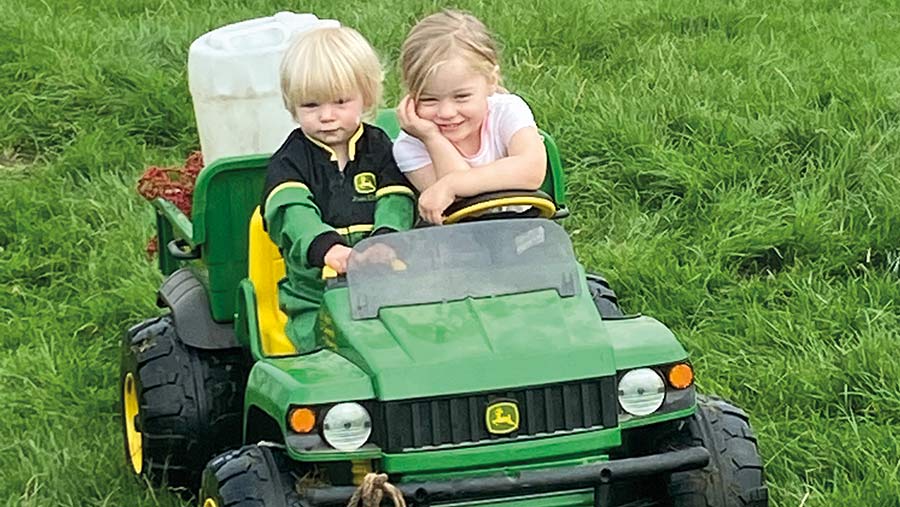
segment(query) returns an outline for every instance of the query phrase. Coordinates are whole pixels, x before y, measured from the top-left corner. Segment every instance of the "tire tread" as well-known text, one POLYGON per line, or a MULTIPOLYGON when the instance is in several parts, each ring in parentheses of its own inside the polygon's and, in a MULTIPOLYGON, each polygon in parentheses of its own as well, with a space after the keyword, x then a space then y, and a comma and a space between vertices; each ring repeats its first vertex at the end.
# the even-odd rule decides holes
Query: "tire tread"
POLYGON ((123 351, 123 372, 132 371, 137 379, 140 408, 140 430, 143 434, 144 472, 154 485, 193 488, 199 484, 200 474, 207 459, 217 452, 240 443, 245 366, 242 351, 238 349, 207 351, 190 348, 178 338, 171 315, 167 314, 147 321, 130 329, 126 335, 123 351))
POLYGON ((204 472, 200 495, 201 503, 207 498, 215 498, 220 505, 231 507, 304 507, 294 489, 295 479, 289 469, 289 464, 282 451, 258 445, 248 445, 238 449, 229 451, 218 456, 209 461, 204 472))
POLYGON ((758 450, 757 440, 750 427, 749 417, 746 412, 720 398, 705 396, 698 396, 698 414, 688 423, 692 444, 707 447, 711 456, 710 464, 702 470, 673 474, 668 490, 674 507, 768 507, 768 495, 762 462, 758 450))

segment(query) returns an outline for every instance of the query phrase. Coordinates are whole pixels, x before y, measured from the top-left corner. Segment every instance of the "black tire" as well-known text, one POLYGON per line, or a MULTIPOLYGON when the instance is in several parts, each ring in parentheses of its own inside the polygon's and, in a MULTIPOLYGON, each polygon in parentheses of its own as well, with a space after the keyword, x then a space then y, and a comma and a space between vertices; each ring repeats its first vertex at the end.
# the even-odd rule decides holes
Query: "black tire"
POLYGON ((692 445, 701 445, 707 448, 711 456, 710 464, 701 470, 672 474, 669 484, 669 493, 673 507, 768 507, 768 492, 765 482, 763 466, 758 450, 757 441, 751 430, 748 416, 744 411, 721 399, 703 396, 698 398, 698 412, 688 423, 688 434, 692 445))
POLYGON ((282 450, 268 446, 248 445, 236 450, 229 451, 210 460, 203 473, 199 499, 199 505, 205 507, 304 507, 294 488, 296 479, 290 472, 289 461, 282 450))
POLYGON ((122 426, 125 443, 126 462, 134 473, 149 480, 155 486, 183 487, 196 492, 203 467, 209 458, 225 449, 240 446, 246 365, 242 349, 206 351, 188 347, 178 337, 170 314, 143 322, 127 331, 123 344, 120 381, 122 401, 122 426))
POLYGON ((603 319, 613 319, 625 316, 618 304, 618 299, 614 291, 610 288, 609 284, 605 278, 599 275, 590 273, 586 275, 588 288, 595 305, 603 319))

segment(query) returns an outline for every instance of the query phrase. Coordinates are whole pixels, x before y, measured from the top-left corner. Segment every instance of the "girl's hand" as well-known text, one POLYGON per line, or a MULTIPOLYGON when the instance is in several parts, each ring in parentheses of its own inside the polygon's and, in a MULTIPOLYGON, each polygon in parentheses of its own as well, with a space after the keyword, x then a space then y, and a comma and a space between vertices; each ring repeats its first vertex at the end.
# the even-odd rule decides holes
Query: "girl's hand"
POLYGON ((351 251, 349 247, 339 244, 334 244, 326 253, 324 257, 325 264, 333 269, 339 274, 346 273, 349 258, 351 251))
POLYGON ((397 115, 401 128, 410 135, 418 139, 423 142, 435 135, 441 135, 438 127, 431 121, 422 119, 417 115, 415 101, 407 94, 399 103, 397 109, 397 115))
POLYGON ((418 202, 418 207, 420 215, 423 219, 433 224, 439 225, 442 224, 444 219, 443 214, 444 210, 454 202, 457 197, 453 190, 452 186, 448 180, 450 175, 441 179, 421 193, 418 202))

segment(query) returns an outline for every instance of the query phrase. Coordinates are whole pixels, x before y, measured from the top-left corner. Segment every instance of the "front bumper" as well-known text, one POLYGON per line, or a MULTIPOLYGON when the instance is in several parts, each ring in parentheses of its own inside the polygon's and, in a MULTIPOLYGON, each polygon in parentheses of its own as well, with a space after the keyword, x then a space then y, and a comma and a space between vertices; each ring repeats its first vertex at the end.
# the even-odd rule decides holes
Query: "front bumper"
MULTIPOLYGON (((520 471, 513 475, 499 474, 473 478, 401 483, 396 485, 413 505, 427 505, 444 502, 455 502, 516 496, 590 488, 595 488, 595 505, 607 505, 605 498, 609 493, 609 486, 616 482, 701 468, 708 464, 710 456, 707 450, 700 446, 658 454, 576 466, 520 471)), ((351 486, 304 489, 301 496, 310 506, 320 507, 346 505, 356 488, 351 486)))

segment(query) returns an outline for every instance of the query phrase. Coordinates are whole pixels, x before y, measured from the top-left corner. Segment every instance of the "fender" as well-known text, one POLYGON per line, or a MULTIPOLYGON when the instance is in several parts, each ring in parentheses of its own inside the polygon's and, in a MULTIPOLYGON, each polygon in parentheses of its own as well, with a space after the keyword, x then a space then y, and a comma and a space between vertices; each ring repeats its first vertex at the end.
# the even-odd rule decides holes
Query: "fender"
POLYGON ((205 287, 188 268, 182 268, 169 275, 158 291, 158 305, 170 308, 175 324, 176 334, 187 345, 200 349, 215 350, 239 347, 232 323, 218 323, 212 319, 205 287))

